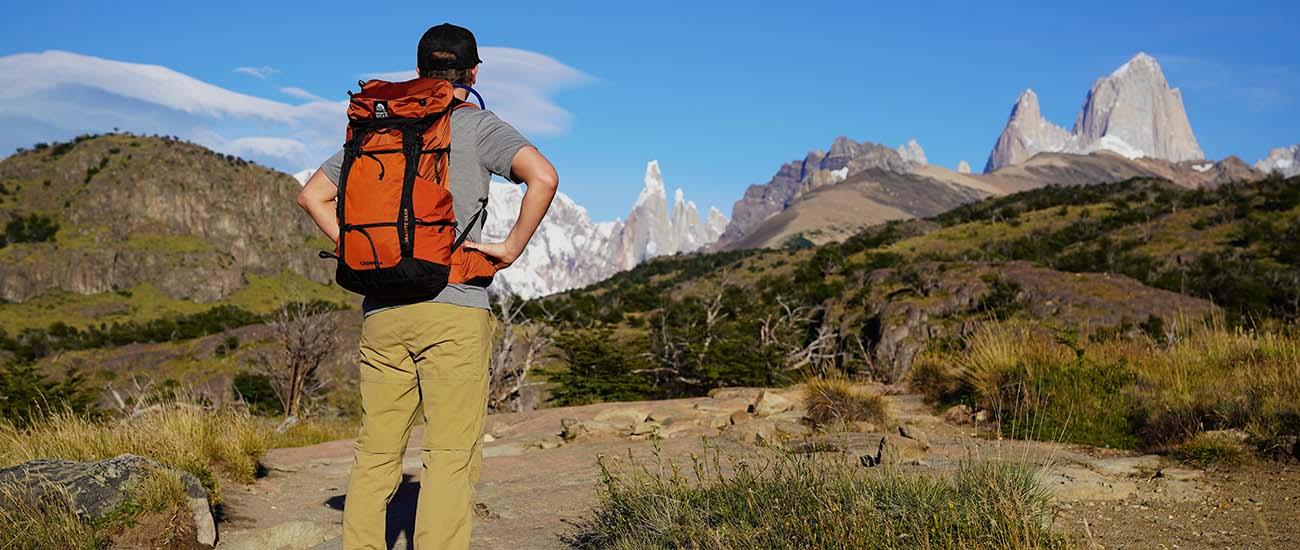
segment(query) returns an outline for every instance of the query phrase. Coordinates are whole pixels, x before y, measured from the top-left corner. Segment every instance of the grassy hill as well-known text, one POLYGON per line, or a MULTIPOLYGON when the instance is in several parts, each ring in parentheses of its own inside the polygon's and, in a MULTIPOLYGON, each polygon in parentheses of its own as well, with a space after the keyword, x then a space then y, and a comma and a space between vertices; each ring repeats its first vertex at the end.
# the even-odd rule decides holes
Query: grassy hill
POLYGON ((952 346, 985 320, 1024 321, 1059 331, 1130 335, 1223 314, 1233 323, 1271 319, 1293 321, 1300 313, 1300 178, 1274 178, 1196 191, 1155 179, 1134 179, 1115 184, 1047 187, 971 204, 929 219, 891 222, 873 227, 841 243, 777 250, 754 250, 659 258, 593 286, 530 302, 528 312, 535 317, 552 319, 569 368, 556 374, 561 402, 606 399, 607 381, 614 395, 643 397, 699 393, 718 385, 771 383, 813 372, 835 371, 892 380, 906 379, 915 354, 935 346, 952 346))
POLYGON ((76 327, 102 323, 152 320, 170 315, 188 314, 219 305, 233 305, 256 312, 268 312, 293 295, 305 300, 343 301, 346 293, 330 285, 330 265, 317 259, 311 251, 329 246, 293 202, 299 186, 286 174, 171 138, 114 134, 82 137, 67 143, 43 144, 0 161, 0 222, 6 225, 0 246, 0 322, 10 333, 60 322, 76 327))
POLYGON ((169 137, 110 134, 80 137, 68 143, 41 144, 0 161, 0 345, 0 363, 6 364, 0 383, 8 399, 43 389, 64 396, 76 385, 92 399, 106 399, 96 389, 110 383, 129 388, 135 375, 160 387, 192 389, 217 402, 223 401, 233 378, 267 356, 269 335, 263 324, 273 312, 290 302, 323 302, 327 309, 350 308, 356 299, 332 283, 332 265, 317 258, 314 251, 331 247, 294 202, 299 186, 289 175, 169 137), (23 381, 44 375, 59 382, 23 381))

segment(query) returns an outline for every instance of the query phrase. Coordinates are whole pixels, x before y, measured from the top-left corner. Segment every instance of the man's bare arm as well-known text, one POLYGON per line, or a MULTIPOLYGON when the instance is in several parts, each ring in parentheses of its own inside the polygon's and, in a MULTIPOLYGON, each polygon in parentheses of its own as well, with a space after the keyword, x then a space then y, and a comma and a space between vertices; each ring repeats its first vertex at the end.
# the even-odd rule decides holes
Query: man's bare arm
POLYGON ((463 244, 466 248, 478 250, 495 260, 497 269, 503 269, 516 261, 521 254, 538 227, 547 211, 558 188, 558 175, 552 164, 533 146, 521 148, 515 155, 511 164, 512 179, 524 182, 527 187, 521 203, 519 216, 505 241, 498 243, 479 243, 467 241, 463 244))
POLYGON ((337 196, 337 188, 334 182, 330 181, 323 171, 318 169, 306 182, 298 197, 297 202, 311 217, 324 234, 333 241, 337 243, 339 236, 339 229, 336 206, 337 196))

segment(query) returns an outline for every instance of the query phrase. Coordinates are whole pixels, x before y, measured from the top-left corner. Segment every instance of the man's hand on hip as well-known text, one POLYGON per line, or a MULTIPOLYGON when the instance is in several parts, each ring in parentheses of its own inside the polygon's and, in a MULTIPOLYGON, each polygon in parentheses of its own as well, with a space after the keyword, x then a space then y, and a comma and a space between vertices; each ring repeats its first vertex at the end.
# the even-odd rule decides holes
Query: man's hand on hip
POLYGON ((493 260, 494 266, 497 270, 505 269, 514 263, 522 253, 524 247, 520 246, 512 246, 509 242, 493 243, 479 243, 467 240, 461 245, 467 249, 480 251, 493 260))

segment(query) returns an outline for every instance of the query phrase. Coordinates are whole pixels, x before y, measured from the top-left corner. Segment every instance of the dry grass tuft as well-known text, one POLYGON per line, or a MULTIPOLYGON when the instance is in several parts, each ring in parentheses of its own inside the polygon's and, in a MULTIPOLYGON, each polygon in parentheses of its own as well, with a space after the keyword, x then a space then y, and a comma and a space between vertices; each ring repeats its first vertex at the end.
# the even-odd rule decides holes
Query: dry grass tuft
POLYGON ((1219 432, 1209 432, 1198 434, 1188 441, 1174 448, 1170 455, 1177 459, 1204 468, 1215 466, 1231 466, 1238 465, 1244 462, 1251 456, 1251 452, 1242 438, 1238 437, 1231 433, 1219 432))
POLYGON ((82 549, 97 548, 100 544, 94 528, 79 518, 71 497, 64 491, 51 491, 48 498, 38 502, 16 493, 13 486, 2 486, 0 490, 0 542, 0 548, 31 550, 50 548, 82 549))
POLYGON ((758 457, 739 459, 706 449, 703 458, 694 458, 693 476, 683 472, 679 465, 659 459, 649 464, 601 458, 602 481, 601 504, 590 518, 578 524, 565 540, 575 548, 608 548, 628 550, 679 548, 722 549, 726 548, 783 549, 807 548, 888 549, 970 548, 1069 548, 1069 540, 1053 529, 1054 511, 1050 494, 1036 481, 1034 469, 1022 464, 971 462, 946 475, 907 473, 891 468, 860 468, 840 456, 762 451, 758 457))
POLYGON ((805 404, 810 418, 819 426, 849 425, 854 422, 862 421, 883 424, 889 420, 884 399, 879 395, 842 378, 812 378, 807 381, 805 389, 807 393, 805 404))

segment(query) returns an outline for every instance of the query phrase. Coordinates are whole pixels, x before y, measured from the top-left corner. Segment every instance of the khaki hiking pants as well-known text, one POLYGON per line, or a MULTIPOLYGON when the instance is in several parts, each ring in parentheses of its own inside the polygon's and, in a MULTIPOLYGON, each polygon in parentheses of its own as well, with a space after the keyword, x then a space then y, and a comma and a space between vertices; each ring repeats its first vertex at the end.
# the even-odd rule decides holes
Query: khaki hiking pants
POLYGON ((423 466, 415 516, 414 548, 420 550, 465 549, 470 545, 473 500, 481 463, 481 446, 488 385, 488 361, 495 321, 489 310, 428 301, 373 313, 364 320, 360 345, 360 389, 363 415, 344 507, 343 546, 347 550, 386 548, 386 507, 402 481, 403 455, 418 413, 422 412, 425 419, 424 435, 420 445, 423 466))

